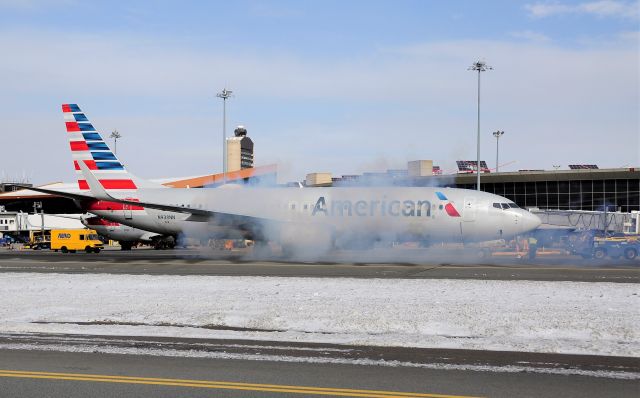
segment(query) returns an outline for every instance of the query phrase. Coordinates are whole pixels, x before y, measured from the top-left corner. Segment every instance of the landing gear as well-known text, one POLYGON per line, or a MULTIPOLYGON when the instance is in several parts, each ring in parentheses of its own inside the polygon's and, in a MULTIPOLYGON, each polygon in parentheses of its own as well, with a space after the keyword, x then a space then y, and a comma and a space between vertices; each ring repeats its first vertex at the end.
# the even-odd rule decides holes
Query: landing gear
POLYGON ((176 245, 176 241, 174 237, 170 236, 154 241, 154 248, 155 250, 159 250, 174 249, 176 245))
POLYGON ((121 241, 119 242, 122 251, 129 251, 131 250, 133 246, 133 242, 127 241, 121 241))

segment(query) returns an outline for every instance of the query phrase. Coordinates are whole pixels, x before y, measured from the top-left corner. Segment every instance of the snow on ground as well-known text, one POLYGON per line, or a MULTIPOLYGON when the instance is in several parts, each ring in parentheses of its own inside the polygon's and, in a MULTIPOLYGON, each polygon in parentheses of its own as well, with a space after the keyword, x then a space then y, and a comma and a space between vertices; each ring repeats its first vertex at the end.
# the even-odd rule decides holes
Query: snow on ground
POLYGON ((640 357, 640 284, 521 281, 431 280, 193 276, 159 276, 143 275, 2 273, 0 277, 0 333, 61 333, 243 339, 337 343, 341 344, 480 349, 627 356, 640 357))

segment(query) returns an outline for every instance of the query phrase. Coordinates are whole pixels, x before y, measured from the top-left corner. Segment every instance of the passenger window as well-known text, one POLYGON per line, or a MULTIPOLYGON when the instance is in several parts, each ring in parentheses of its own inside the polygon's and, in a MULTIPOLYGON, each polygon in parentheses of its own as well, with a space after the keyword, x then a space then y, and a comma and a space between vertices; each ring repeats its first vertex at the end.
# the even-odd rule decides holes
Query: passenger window
POLYGON ((85 238, 85 236, 83 235, 81 235, 79 236, 80 240, 84 240, 85 238))
POLYGON ((501 204, 503 209, 509 209, 510 207, 507 203, 503 203, 501 204))
POLYGON ((501 209, 501 207, 500 203, 493 203, 493 207, 499 209, 501 209))

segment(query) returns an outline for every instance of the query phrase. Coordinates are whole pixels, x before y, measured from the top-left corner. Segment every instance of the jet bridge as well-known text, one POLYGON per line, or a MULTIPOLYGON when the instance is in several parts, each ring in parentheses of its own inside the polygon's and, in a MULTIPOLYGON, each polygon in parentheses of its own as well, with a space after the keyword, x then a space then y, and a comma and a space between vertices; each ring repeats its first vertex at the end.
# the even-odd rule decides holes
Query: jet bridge
POLYGON ((631 213, 619 212, 589 211, 575 210, 542 210, 534 208, 529 208, 528 210, 539 217, 542 222, 541 229, 548 229, 563 228, 581 230, 588 230, 592 229, 601 230, 606 230, 612 232, 624 232, 629 233, 629 227, 633 222, 634 217, 638 218, 636 212, 631 213))

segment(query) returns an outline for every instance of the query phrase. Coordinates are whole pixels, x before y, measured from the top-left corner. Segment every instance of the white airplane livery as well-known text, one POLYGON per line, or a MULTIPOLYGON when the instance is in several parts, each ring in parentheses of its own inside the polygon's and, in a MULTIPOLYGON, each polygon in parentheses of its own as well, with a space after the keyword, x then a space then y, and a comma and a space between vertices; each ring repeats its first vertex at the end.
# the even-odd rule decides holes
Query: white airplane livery
POLYGON ((79 186, 81 193, 72 194, 37 188, 31 189, 73 198, 81 202, 88 211, 109 220, 156 233, 176 236, 185 232, 211 237, 225 237, 242 236, 259 241, 276 240, 284 246, 309 245, 330 247, 356 241, 395 240, 417 240, 425 242, 470 242, 512 237, 536 229, 541 223, 539 218, 505 198, 485 192, 452 188, 402 187, 283 188, 191 189, 169 188, 140 179, 130 174, 113 153, 76 104, 66 104, 62 106, 79 186))

